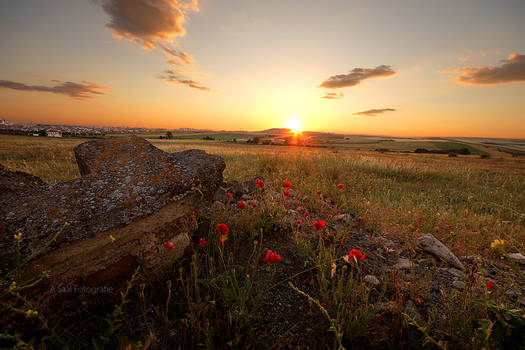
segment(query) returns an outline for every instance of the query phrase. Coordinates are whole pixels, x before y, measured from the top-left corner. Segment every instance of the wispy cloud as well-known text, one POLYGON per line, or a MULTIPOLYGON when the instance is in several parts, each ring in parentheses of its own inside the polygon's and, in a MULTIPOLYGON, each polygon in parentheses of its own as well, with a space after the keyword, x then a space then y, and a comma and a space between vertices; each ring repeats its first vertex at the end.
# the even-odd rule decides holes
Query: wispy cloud
POLYGON ((392 70, 391 66, 385 65, 381 65, 374 68, 355 68, 351 70, 348 74, 341 74, 332 76, 327 79, 321 83, 318 87, 324 88, 335 89, 355 86, 360 84, 365 79, 385 77, 396 75, 396 71, 392 70))
POLYGON ((160 45, 163 52, 165 53, 167 62, 172 65, 179 65, 182 63, 190 65, 193 64, 193 58, 186 53, 181 51, 178 51, 174 49, 171 49, 164 45, 160 45))
POLYGON ((87 99, 99 95, 105 95, 106 93, 100 90, 108 88, 107 87, 93 82, 83 81, 81 83, 67 82, 61 82, 57 80, 52 81, 60 84, 52 86, 32 85, 28 85, 24 83, 16 82, 8 80, 0 80, 0 88, 4 88, 23 91, 48 92, 62 94, 78 99, 87 99))
POLYGON ((396 111, 396 109, 390 108, 384 108, 382 109, 372 109, 365 111, 353 113, 353 115, 354 115, 373 116, 387 112, 391 112, 396 111))
POLYGON ((189 86, 189 87, 205 91, 215 91, 203 85, 202 84, 196 81, 188 79, 181 75, 179 71, 173 70, 166 70, 164 75, 159 76, 159 79, 161 79, 165 80, 170 83, 178 85, 180 84, 189 86))
POLYGON ((511 54, 508 58, 501 60, 501 65, 491 67, 487 66, 475 67, 469 67, 443 70, 442 73, 448 73, 452 72, 461 74, 455 80, 456 82, 474 85, 491 85, 525 81, 525 55, 515 54, 511 54))
POLYGON ((323 99, 340 99, 344 96, 343 93, 329 92, 322 96, 323 99))
POLYGON ((104 10, 110 17, 110 21, 106 26, 118 37, 142 44, 144 48, 149 49, 155 48, 158 41, 171 42, 177 37, 184 36, 186 33, 184 26, 187 20, 186 16, 188 12, 194 11, 199 12, 199 5, 197 0, 193 0, 189 2, 184 2, 176 0, 97 0, 102 6, 104 10))

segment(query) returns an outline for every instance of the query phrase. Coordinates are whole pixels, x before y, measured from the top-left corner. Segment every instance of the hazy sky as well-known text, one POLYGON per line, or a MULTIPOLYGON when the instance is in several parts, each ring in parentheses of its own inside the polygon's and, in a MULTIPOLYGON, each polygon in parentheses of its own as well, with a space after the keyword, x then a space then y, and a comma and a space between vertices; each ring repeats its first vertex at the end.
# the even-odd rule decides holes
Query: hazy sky
POLYGON ((284 127, 294 115, 301 123, 301 129, 382 135, 525 137, 525 1, 460 1, 415 1, 205 0, 21 0, 0 2, 0 117, 9 120, 88 125, 135 126, 174 128, 185 127, 236 130, 260 130, 273 127, 284 127))

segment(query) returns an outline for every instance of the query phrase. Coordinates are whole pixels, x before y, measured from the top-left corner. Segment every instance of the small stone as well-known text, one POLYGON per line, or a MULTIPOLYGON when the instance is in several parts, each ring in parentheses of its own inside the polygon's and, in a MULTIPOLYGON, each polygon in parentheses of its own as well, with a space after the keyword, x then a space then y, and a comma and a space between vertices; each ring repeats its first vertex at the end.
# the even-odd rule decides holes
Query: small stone
POLYGON ((509 258, 516 262, 521 264, 525 264, 525 256, 520 253, 512 253, 508 254, 509 258))
POLYGON ((465 273, 457 269, 453 268, 440 268, 440 270, 448 273, 459 279, 464 280, 465 278, 465 273))
POLYGON ((459 260, 452 252, 452 251, 441 242, 437 239, 431 234, 425 234, 419 238, 419 245, 423 250, 432 254, 451 265, 461 270, 465 269, 463 264, 459 260))
POLYGON ((213 212, 217 212, 224 211, 225 209, 225 204, 219 201, 214 201, 211 207, 211 209, 213 212))
POLYGON ((406 258, 399 258, 398 262, 395 266, 396 268, 401 270, 405 269, 409 270, 416 266, 415 264, 408 259, 406 258))
POLYGON ((452 282, 452 286, 457 289, 462 290, 464 290, 465 287, 465 283, 463 281, 457 280, 455 280, 452 282))
POLYGON ((372 275, 367 275, 364 277, 364 281, 375 286, 377 286, 381 283, 380 282, 376 276, 372 275))

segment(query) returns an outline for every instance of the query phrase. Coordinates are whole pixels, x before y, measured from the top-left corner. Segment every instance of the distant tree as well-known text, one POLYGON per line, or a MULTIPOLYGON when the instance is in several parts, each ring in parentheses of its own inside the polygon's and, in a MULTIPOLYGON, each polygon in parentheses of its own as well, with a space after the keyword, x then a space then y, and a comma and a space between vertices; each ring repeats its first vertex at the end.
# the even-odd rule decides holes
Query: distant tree
POLYGON ((232 141, 235 143, 237 143, 237 139, 235 138, 234 137, 232 141))
POLYGON ((429 153, 429 151, 427 149, 423 148, 418 148, 413 152, 416 153, 429 153))
POLYGON ((449 152, 448 155, 450 157, 457 157, 457 154, 454 152, 449 152))
POLYGON ((247 143, 252 144, 259 144, 260 140, 260 137, 254 137, 249 139, 248 139, 247 143))
POLYGON ((173 139, 173 135, 171 131, 167 131, 166 134, 166 138, 169 139, 173 139))
POLYGON ((39 130, 38 132, 39 136, 46 137, 48 136, 47 131, 45 130, 39 130))

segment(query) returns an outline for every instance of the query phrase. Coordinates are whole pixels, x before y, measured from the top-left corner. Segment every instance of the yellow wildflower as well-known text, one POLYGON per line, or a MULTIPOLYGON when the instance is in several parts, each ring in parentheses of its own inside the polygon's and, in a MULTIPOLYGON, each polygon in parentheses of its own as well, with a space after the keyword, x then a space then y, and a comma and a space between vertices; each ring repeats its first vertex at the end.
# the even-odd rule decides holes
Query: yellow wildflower
POLYGON ((15 240, 20 240, 22 235, 22 234, 20 231, 18 234, 14 234, 14 236, 13 236, 15 240))
POLYGON ((17 285, 15 281, 13 281, 9 287, 9 291, 11 292, 15 290, 17 287, 17 285))
POLYGON ((113 243, 114 242, 115 242, 116 239, 110 234, 109 237, 113 243))
POLYGON ((37 315, 38 315, 38 311, 30 309, 28 309, 25 313, 26 317, 31 318, 29 317, 33 317, 37 315))
POLYGON ((504 245, 504 240, 496 239, 490 244, 491 248, 503 247, 504 245))

